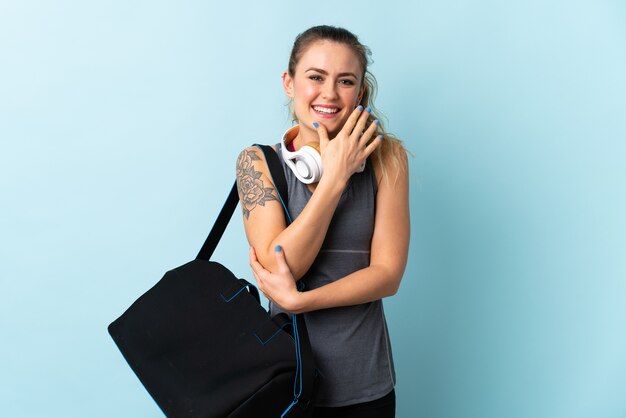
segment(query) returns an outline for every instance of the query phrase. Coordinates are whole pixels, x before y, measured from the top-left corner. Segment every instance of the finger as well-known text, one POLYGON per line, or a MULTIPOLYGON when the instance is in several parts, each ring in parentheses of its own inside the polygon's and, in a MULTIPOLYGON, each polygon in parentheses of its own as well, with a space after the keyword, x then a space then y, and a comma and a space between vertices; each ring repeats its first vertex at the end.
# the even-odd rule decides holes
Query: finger
POLYGON ((378 129, 379 122, 378 120, 374 120, 363 134, 359 140, 359 145, 365 147, 365 146, 372 138, 376 133, 377 127, 378 129))
POLYGON ((366 158, 370 156, 375 150, 378 146, 380 146, 382 142, 384 139, 382 135, 378 135, 365 149, 365 154, 366 158))
POLYGON ((367 107, 360 115, 352 133, 352 135, 355 135, 357 139, 362 136, 360 135, 365 129, 365 127, 370 116, 371 108, 367 107))
POLYGON ((270 296, 267 289, 266 288, 265 283, 261 275, 257 274, 258 273, 253 272, 253 274, 256 280, 258 289, 270 302, 274 303, 273 299, 270 296))
POLYGON ((324 125, 314 121, 313 125, 316 129, 318 136, 320 140, 320 153, 324 151, 329 142, 328 134, 326 129, 324 125))
POLYGON ((262 287, 263 282, 260 276, 253 270, 253 275, 257 283, 258 288, 261 290, 262 290, 263 286, 262 287))
POLYGON ((257 289, 263 293, 265 293, 265 284, 263 280, 259 274, 257 274, 253 269, 253 272, 252 272, 256 282, 256 285, 257 289))
POLYGON ((253 275, 256 281, 258 290, 259 290, 263 293, 266 294, 267 290, 266 286, 266 282, 264 278, 264 274, 257 272, 253 271, 253 275))
POLYGON ((280 245, 275 246, 275 256, 277 264, 278 270, 280 272, 287 273, 285 272, 290 272, 289 266, 288 265, 286 261, 285 254, 280 245))
POLYGON ((254 248, 251 245, 249 252, 249 258, 250 266, 254 268, 254 264, 259 262, 258 261, 254 248))
POLYGON ((363 106, 359 105, 352 113, 346 122, 341 130, 343 132, 348 136, 355 132, 355 126, 360 117, 364 114, 363 110, 363 106))
POLYGON ((250 247, 250 265, 253 271, 253 273, 256 277, 266 269, 259 263, 259 262, 256 256, 256 253, 253 247, 250 247))

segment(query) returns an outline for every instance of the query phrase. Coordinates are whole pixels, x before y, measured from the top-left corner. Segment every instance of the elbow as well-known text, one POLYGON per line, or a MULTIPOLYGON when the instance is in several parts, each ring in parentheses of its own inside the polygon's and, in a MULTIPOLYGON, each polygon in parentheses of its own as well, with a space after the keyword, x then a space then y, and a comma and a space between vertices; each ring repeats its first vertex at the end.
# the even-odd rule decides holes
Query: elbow
POLYGON ((400 283, 404 273, 404 269, 387 269, 383 277, 385 277, 384 297, 388 297, 396 295, 398 292, 400 287, 400 283))
POLYGON ((307 272, 309 270, 303 270, 295 268, 291 268, 290 266, 292 272, 292 276, 293 276, 295 281, 297 282, 301 280, 307 272))
POLYGON ((277 273, 277 263, 275 257, 275 251, 270 251, 266 248, 262 250, 256 250, 257 261, 260 263, 263 268, 272 273, 277 273))
MULTIPOLYGON (((297 283, 307 272, 311 265, 305 265, 300 262, 290 255, 290 249, 282 246, 285 256, 285 260, 293 277, 297 283)), ((269 265, 265 266, 261 260, 261 263, 265 268, 273 273, 277 273, 278 267, 276 256, 276 246, 280 244, 273 240, 265 250, 265 259, 269 265)))
MULTIPOLYGON (((269 247, 265 248, 262 252, 259 252, 258 256, 258 260, 261 265, 267 270, 272 273, 278 273, 278 263, 276 257, 276 246, 272 243, 269 247)), ((287 253, 285 250, 285 258, 290 271, 296 282, 298 281, 306 274, 307 270, 300 269, 291 262, 287 253)))
POLYGON ((398 292, 400 288, 400 284, 404 274, 406 266, 406 258, 390 256, 385 258, 374 260, 376 261, 369 265, 373 272, 379 281, 379 285, 380 293, 383 298, 386 297, 395 296, 398 292))
POLYGON ((398 293, 400 286, 401 277, 398 277, 400 278, 390 280, 387 287, 385 297, 389 297, 394 296, 398 293))

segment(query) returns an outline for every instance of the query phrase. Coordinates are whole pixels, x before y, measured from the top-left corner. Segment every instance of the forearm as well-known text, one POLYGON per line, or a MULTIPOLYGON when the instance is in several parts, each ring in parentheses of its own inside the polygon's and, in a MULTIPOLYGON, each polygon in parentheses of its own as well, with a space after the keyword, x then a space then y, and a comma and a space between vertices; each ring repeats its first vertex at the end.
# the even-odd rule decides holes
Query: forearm
POLYGON ((293 301, 293 313, 300 313, 336 307, 356 305, 375 301, 396 294, 404 271, 394 270, 382 265, 373 265, 355 272, 336 281, 315 289, 298 293, 297 299, 293 301))
POLYGON ((287 255, 287 262, 295 279, 299 280, 308 270, 318 254, 327 233, 329 226, 345 185, 337 182, 329 177, 323 177, 318 184, 311 198, 303 210, 295 220, 268 243, 266 248, 256 248, 259 259, 265 268, 270 271, 276 271, 276 261, 274 255, 274 250, 277 245, 281 246, 287 255), (289 258, 289 254, 298 254, 289 258))

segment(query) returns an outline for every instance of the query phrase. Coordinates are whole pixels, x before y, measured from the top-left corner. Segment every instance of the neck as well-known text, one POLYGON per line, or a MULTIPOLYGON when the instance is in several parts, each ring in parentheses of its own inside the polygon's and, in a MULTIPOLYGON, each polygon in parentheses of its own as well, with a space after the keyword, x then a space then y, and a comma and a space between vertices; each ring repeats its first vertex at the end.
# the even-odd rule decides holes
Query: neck
POLYGON ((319 144, 320 140, 316 130, 311 127, 307 127, 301 124, 299 126, 299 131, 297 135, 294 139, 292 143, 294 147, 294 149, 298 149, 304 145, 310 143, 315 143, 319 144))

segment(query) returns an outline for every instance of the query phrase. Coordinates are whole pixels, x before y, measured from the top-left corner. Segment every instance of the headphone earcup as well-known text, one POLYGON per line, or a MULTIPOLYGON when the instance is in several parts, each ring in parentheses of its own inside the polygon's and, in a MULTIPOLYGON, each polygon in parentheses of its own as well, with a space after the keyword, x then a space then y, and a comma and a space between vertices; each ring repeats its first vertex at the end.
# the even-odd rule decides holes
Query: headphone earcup
POLYGON ((321 156, 315 147, 309 144, 303 146, 297 151, 297 155, 295 155, 294 173, 299 180, 306 184, 310 184, 319 181, 322 175, 323 171, 321 156))
POLYGON ((299 126, 297 125, 287 130, 283 137, 281 144, 281 152, 284 162, 291 170, 300 182, 307 184, 318 182, 321 178, 323 170, 321 156, 318 143, 306 143, 299 149, 295 151, 289 151, 287 144, 295 138, 299 131, 299 126))

